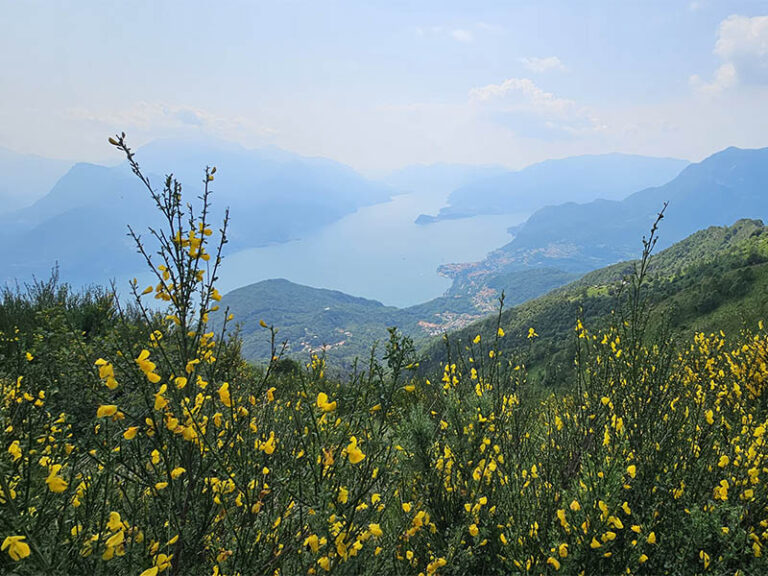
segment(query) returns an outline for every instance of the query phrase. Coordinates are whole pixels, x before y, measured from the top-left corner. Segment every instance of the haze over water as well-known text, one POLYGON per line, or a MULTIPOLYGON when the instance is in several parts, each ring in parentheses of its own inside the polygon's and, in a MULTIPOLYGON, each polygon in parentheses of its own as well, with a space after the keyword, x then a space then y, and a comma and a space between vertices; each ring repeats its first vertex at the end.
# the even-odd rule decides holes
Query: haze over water
POLYGON ((413 192, 394 196, 391 201, 361 209, 309 236, 292 242, 245 250, 226 256, 219 284, 223 292, 266 279, 281 278, 315 287, 339 290, 357 296, 378 300, 388 305, 403 307, 417 304, 442 295, 452 282, 438 275, 436 269, 441 264, 479 260, 489 252, 512 239, 506 229, 525 220, 527 214, 477 217, 418 226, 413 222, 421 213, 434 213, 445 204, 448 192, 434 193, 413 192))

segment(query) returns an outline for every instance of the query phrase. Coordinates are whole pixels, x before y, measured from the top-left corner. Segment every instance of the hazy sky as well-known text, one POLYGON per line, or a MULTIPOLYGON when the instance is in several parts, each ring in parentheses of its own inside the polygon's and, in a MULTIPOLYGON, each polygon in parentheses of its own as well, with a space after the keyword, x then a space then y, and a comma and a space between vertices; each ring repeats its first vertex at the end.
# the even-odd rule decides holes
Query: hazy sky
POLYGON ((418 162, 501 163, 515 168, 548 157, 616 151, 698 159, 726 146, 768 147, 768 0, 554 1, 306 1, 237 2, 77 0, 0 0, 0 145, 16 150, 78 160, 111 159, 105 137, 123 129, 137 145, 158 137, 205 134, 236 141, 250 147, 275 146, 305 154, 330 157, 370 173, 418 162))

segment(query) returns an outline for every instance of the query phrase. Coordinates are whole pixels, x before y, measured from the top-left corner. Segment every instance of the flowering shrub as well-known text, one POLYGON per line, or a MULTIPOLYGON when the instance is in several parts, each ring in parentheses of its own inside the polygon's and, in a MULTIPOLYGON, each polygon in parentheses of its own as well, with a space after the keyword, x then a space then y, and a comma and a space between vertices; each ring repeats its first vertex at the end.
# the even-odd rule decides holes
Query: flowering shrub
POLYGON ((153 253, 132 230, 138 248, 157 277, 151 286, 132 285, 134 304, 126 309, 111 298, 96 307, 97 330, 84 331, 78 309, 53 299, 41 314, 61 320, 3 327, 0 345, 0 572, 20 574, 271 574, 435 574, 586 573, 764 573, 768 567, 763 555, 768 532, 768 493, 765 489, 768 415, 768 334, 762 328, 730 339, 722 334, 699 335, 677 347, 668 337, 646 343, 641 294, 631 292, 628 310, 611 329, 594 333, 576 322, 578 350, 572 388, 549 396, 528 379, 522 359, 505 358, 498 349, 505 330, 499 325, 492 343, 477 338, 434 379, 416 376, 416 356, 410 341, 393 331, 381 364, 375 358, 345 381, 327 377, 324 358, 314 356, 303 371, 284 371, 273 327, 263 326, 273 344, 272 359, 260 370, 240 360, 237 340, 209 329, 209 316, 218 311, 219 294, 215 287, 227 222, 215 234, 207 217, 215 168, 206 169, 200 211, 182 202, 181 187, 169 176, 162 191, 155 192, 120 135, 111 142, 123 151, 164 217, 165 229, 150 231, 157 248, 153 253), (161 311, 145 302, 151 296, 164 306, 161 311))

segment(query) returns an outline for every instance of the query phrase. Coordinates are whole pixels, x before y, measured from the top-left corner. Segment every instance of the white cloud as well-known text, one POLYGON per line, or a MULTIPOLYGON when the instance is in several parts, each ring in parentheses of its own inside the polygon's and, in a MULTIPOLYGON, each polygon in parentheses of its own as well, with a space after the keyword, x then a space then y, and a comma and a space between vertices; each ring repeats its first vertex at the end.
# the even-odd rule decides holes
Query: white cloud
POLYGON ((535 136, 558 134, 572 136, 583 135, 605 130, 607 126, 594 112, 570 99, 560 97, 541 88, 529 78, 509 78, 498 84, 492 84, 471 89, 469 93, 470 103, 483 106, 501 123, 506 125, 514 131, 535 136))
POLYGON ((736 15, 731 15, 720 24, 719 35, 714 52, 724 60, 735 60, 756 58, 764 63, 768 53, 768 16, 745 17, 736 15))
POLYGON ((557 97, 553 93, 547 92, 536 85, 530 78, 509 78, 498 84, 491 84, 481 87, 471 89, 469 93, 470 100, 474 102, 486 102, 503 100, 506 105, 515 108, 523 108, 542 113, 561 115, 576 108, 576 103, 571 100, 557 97))
POLYGON ((732 63, 727 63, 721 65, 715 72, 712 82, 706 82, 698 75, 692 75, 689 80, 691 85, 700 93, 712 95, 720 93, 734 86, 738 80, 736 69, 732 63))
POLYGON ((721 62, 714 74, 712 81, 707 82, 698 75, 691 76, 690 83, 700 92, 706 94, 716 94, 734 87, 738 84, 768 84, 768 16, 749 17, 732 15, 721 22, 718 31, 718 37, 713 52, 721 62))
POLYGON ((430 35, 439 35, 444 33, 445 29, 441 26, 430 26, 428 27, 416 26, 415 31, 418 36, 422 37, 430 35))
POLYGON ((440 38, 449 38, 457 42, 465 44, 469 44, 474 42, 476 38, 481 37, 486 33, 502 31, 499 27, 490 25, 483 22, 473 23, 469 23, 462 27, 452 27, 439 25, 427 26, 416 26, 412 29, 418 37, 427 38, 431 37, 440 38))
POLYGON ((566 68, 557 56, 551 56, 549 57, 522 57, 518 59, 527 69, 537 73, 542 73, 553 70, 556 71, 564 71, 566 68))
POLYGON ((71 117, 92 122, 130 126, 140 128, 165 127, 201 126, 211 121, 214 117, 203 110, 192 107, 141 101, 135 103, 129 107, 113 110, 99 110, 79 107, 68 110, 67 115, 71 117))
POLYGON ((491 24, 487 22, 483 21, 478 21, 475 25, 476 28, 484 31, 496 33, 500 33, 504 31, 503 27, 495 24, 491 24))
POLYGON ((474 38, 471 32, 464 29, 455 29, 450 32, 452 38, 458 41, 464 43, 471 43, 474 38))

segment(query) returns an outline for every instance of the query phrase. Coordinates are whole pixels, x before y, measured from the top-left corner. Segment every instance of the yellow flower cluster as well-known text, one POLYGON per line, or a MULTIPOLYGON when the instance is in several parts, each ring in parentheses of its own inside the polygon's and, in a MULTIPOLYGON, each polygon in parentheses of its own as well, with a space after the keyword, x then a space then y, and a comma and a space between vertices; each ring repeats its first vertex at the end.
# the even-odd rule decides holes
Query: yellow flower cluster
MULTIPOLYGON (((417 576, 449 574, 619 574, 768 572, 764 548, 768 540, 768 336, 761 330, 730 339, 723 334, 697 334, 684 344, 639 339, 628 321, 594 334, 578 322, 572 386, 545 390, 526 372, 524 359, 502 353, 499 343, 514 336, 496 323, 490 338, 477 336, 445 362, 434 381, 419 376, 413 345, 393 332, 385 354, 345 380, 331 378, 323 356, 313 355, 298 374, 276 371, 283 354, 276 345, 265 367, 248 366, 240 359, 238 342, 208 329, 208 316, 222 297, 214 287, 219 253, 205 249, 211 233, 206 209, 198 219, 184 211, 179 184, 168 178, 163 193, 153 193, 169 230, 160 236, 162 265, 151 265, 159 284, 141 293, 133 284, 140 318, 86 337, 81 330, 52 335, 34 328, 0 337, 0 352, 17 360, 0 364, 0 566, 27 573, 204 574, 399 574, 417 576), (142 306, 142 295, 152 292, 170 307, 158 315, 142 306), (49 354, 57 339, 68 345, 49 354)), ((513 337, 539 344, 535 329, 513 337)))

